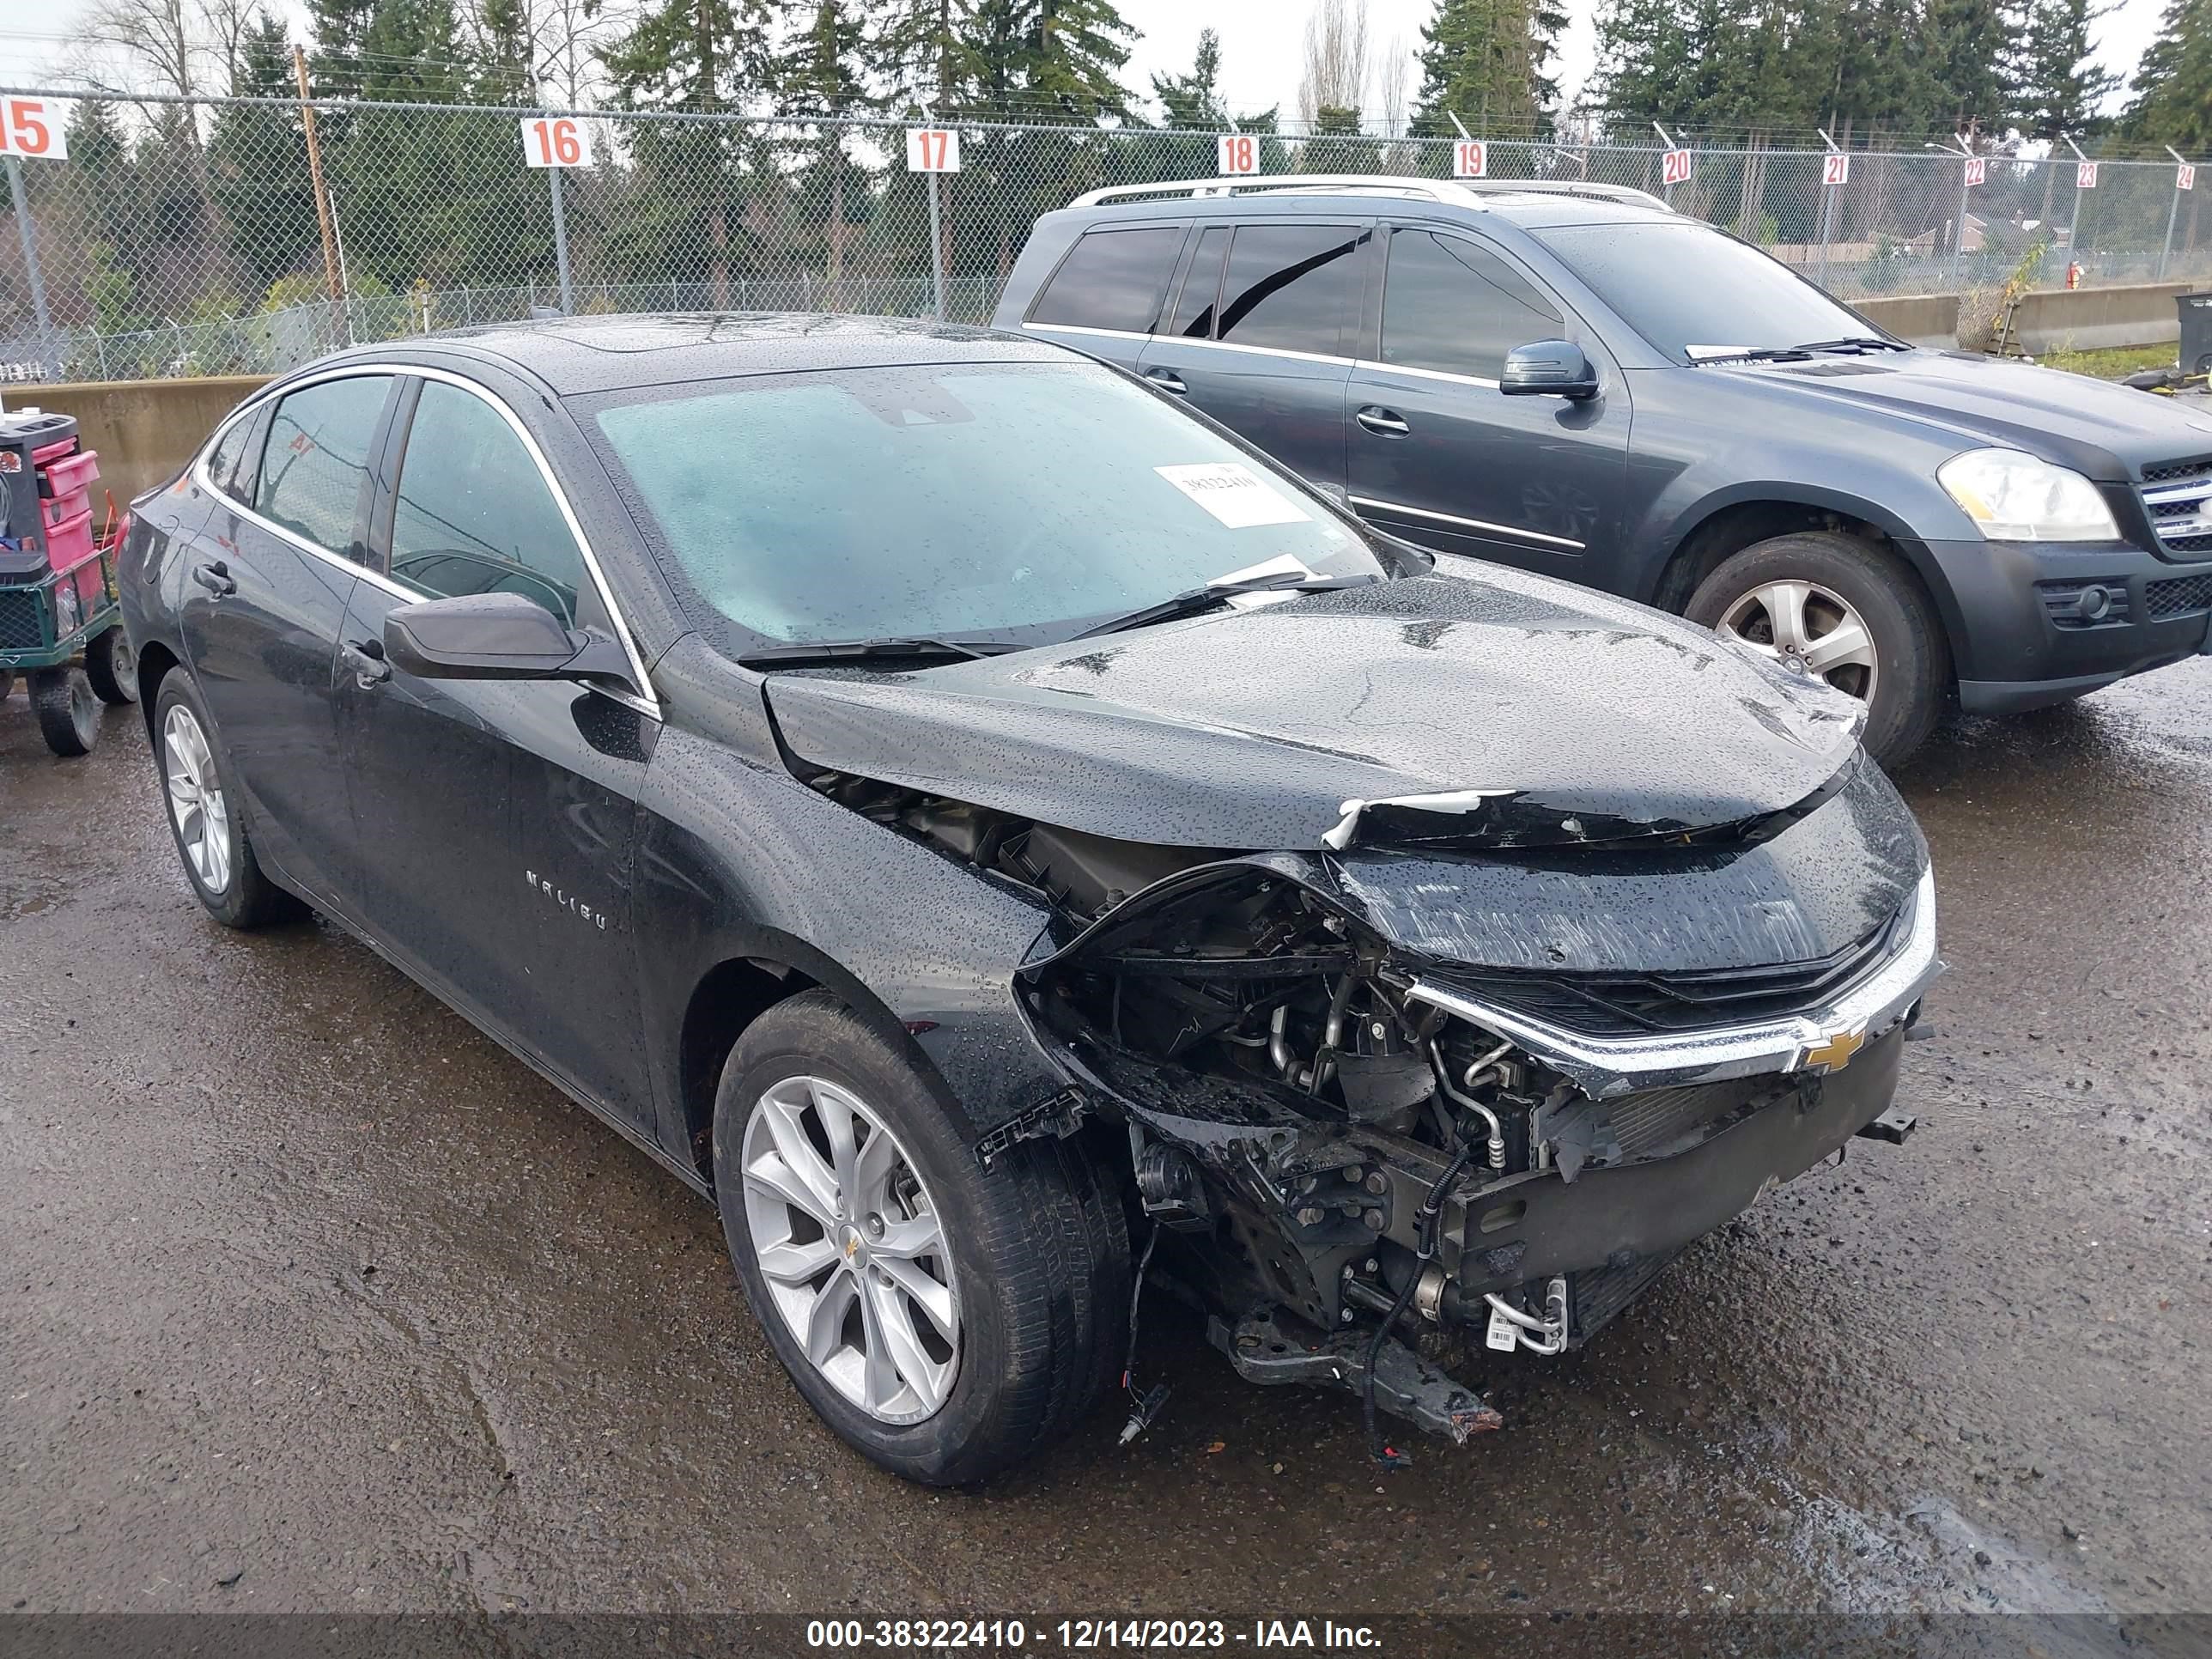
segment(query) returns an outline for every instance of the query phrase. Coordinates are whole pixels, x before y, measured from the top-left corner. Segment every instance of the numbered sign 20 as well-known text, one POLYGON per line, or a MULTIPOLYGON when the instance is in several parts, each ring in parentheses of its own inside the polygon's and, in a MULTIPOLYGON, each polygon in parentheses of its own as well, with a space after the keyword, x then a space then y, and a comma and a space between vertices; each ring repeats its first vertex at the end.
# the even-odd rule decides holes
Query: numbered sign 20
POLYGON ((1217 170, 1220 176, 1239 176, 1257 174, 1260 171, 1261 146, 1258 137, 1251 134, 1234 134, 1220 136, 1217 141, 1217 170))
POLYGON ((1823 184, 1826 186, 1838 186, 1847 184, 1850 167, 1850 156, 1844 154, 1830 154, 1824 158, 1823 184))
POLYGON ((64 125, 58 112, 46 100, 27 97, 0 98, 0 154, 40 159, 66 160, 67 151, 64 125))
POLYGON ((589 130, 573 118, 526 118, 520 122, 526 164, 532 167, 574 167, 591 165, 592 156, 589 130))
POLYGON ((1486 145, 1481 141, 1463 140, 1455 143, 1454 149, 1454 176, 1462 179, 1480 179, 1486 176, 1486 145))
POLYGON ((2175 187, 2178 191, 2193 191, 2195 167, 2191 165, 2184 163, 2177 167, 2175 187))
POLYGON ((1986 158, 1972 157, 1965 161, 1963 167, 1965 187, 1984 186, 1986 180, 1986 158))
POLYGON ((2077 163, 2076 183, 2077 189, 2087 189, 2097 187, 2099 163, 2087 161, 2077 163))
POLYGON ((959 132, 941 128, 908 129, 905 133, 908 170, 919 173, 957 173, 961 171, 959 132))
POLYGON ((1692 172, 1692 153, 1686 149, 1671 149, 1662 153, 1662 183, 1668 186, 1688 182, 1692 172))

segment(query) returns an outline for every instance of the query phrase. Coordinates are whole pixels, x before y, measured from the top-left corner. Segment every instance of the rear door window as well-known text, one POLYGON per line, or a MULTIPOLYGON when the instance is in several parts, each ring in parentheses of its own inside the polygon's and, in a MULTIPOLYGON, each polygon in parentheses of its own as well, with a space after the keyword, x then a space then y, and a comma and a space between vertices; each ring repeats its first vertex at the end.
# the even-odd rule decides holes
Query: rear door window
POLYGON ((1390 233, 1380 343, 1384 363, 1497 380, 1507 354, 1516 347, 1559 336, 1564 325, 1558 310, 1498 256, 1467 240, 1409 227, 1390 233))
POLYGON ((356 530, 370 451, 392 382, 388 375, 362 375, 322 382, 287 395, 276 405, 269 428, 253 500, 256 512, 319 547, 344 556, 356 556, 356 530))
POLYGON ((1133 333, 1147 333, 1155 320, 1185 235, 1185 226, 1176 225, 1091 231, 1084 235, 1057 270, 1033 308, 1029 320, 1038 325, 1105 329, 1133 333))
POLYGON ((252 485, 251 468, 241 465, 247 457, 249 441, 257 429, 260 417, 258 411, 246 414, 233 422, 217 437, 210 450, 206 464, 206 476, 218 491, 234 499, 250 498, 252 485))
POLYGON ((1224 258, 1231 234, 1229 226, 1212 226, 1201 231, 1195 253, 1161 333, 1181 337, 1210 338, 1213 331, 1224 258))
POLYGON ((1216 334, 1224 343, 1334 356, 1340 354, 1344 332, 1357 310, 1358 258, 1369 234, 1359 226, 1259 224, 1238 227, 1230 252, 1216 334))

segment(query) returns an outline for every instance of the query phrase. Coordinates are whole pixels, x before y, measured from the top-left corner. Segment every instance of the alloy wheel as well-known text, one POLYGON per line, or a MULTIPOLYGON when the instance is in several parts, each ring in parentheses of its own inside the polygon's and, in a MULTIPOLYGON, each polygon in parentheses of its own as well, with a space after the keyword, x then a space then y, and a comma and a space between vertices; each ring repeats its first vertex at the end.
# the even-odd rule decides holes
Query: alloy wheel
POLYGON ((1872 634, 1856 610, 1832 588, 1801 579, 1765 582, 1729 604, 1716 630, 1790 666, 1820 678, 1832 687, 1871 702, 1878 682, 1879 666, 1872 634))
POLYGON ((746 1220, 757 1265, 775 1307, 815 1370, 848 1401, 882 1423, 905 1425, 927 1419, 942 1407, 951 1392, 960 1359, 961 1323, 952 1262, 939 1212, 905 1150, 878 1115, 848 1088, 824 1079, 799 1075, 775 1083, 756 1103, 744 1132, 742 1162, 746 1220))
POLYGON ((191 708, 179 705, 170 708, 163 724, 164 769, 170 813, 180 847, 196 878, 209 895, 219 896, 229 887, 232 872, 228 808, 208 739, 191 708))

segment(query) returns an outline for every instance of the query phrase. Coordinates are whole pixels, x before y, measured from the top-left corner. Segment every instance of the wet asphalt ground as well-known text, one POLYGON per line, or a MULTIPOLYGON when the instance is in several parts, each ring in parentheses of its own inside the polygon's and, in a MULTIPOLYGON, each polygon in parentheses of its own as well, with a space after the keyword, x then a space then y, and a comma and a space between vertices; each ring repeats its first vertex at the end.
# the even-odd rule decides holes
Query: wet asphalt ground
POLYGON ((19 691, 0 714, 0 1605, 18 1610, 622 1611, 1066 1614, 2041 1610, 2082 1613, 2091 1649, 2115 1618, 2212 1608, 2212 1134, 2205 870, 2212 862, 2212 661, 2200 661, 2033 718, 1954 726, 1899 778, 1934 845, 1948 973, 1929 1000, 1935 1036, 1908 1048, 1902 1103, 1922 1123, 1905 1149, 1862 1142, 1693 1249, 1584 1354, 1489 1364, 1505 1429, 1462 1450, 1421 1442, 1413 1468, 1384 1479, 1370 1466, 1349 1397, 1239 1384, 1185 1315, 1162 1313, 1143 1362, 1174 1386, 1163 1418, 1127 1449, 1114 1403, 1044 1462, 980 1495, 930 1493, 872 1472, 816 1424, 782 1376, 739 1297, 711 1209, 362 947, 320 923, 240 937, 203 917, 174 863, 137 711, 109 710, 101 748, 79 763, 47 756, 19 691))

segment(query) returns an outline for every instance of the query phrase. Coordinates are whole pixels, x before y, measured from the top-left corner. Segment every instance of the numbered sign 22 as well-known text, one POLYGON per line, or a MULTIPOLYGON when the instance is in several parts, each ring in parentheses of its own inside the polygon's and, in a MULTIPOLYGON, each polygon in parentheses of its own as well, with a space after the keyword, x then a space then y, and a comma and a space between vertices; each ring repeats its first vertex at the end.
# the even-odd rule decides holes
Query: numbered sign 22
POLYGON ((1662 153, 1662 178, 1663 185, 1672 185, 1688 182, 1692 172, 1692 154, 1688 149, 1670 149, 1662 153))
POLYGON ((2184 163, 2177 167, 2175 187, 2178 191, 2193 191, 2195 167, 2191 165, 2184 163))
POLYGON ((1455 143, 1454 149, 1454 176, 1462 179, 1480 179, 1486 176, 1486 145, 1481 141, 1462 140, 1455 143))
POLYGON ((2097 187, 2099 163, 2087 161, 2077 163, 2076 183, 2077 190, 2097 187))
POLYGON ((67 150, 64 125, 58 112, 46 100, 27 97, 0 97, 0 154, 40 159, 66 160, 67 150))
POLYGON ((1240 176, 1257 174, 1260 171, 1261 147, 1258 137, 1251 134, 1221 135, 1217 141, 1217 170, 1220 176, 1240 176))
POLYGON ((1826 186, 1838 186, 1847 184, 1850 167, 1850 156, 1843 154, 1830 154, 1824 157, 1823 185, 1826 186))
POLYGON ((1964 177, 1964 185, 1970 188, 1984 185, 1986 179, 1986 158, 1974 157, 1966 160, 1963 165, 1964 177))
POLYGON ((959 135, 956 130, 927 128, 905 131, 907 167, 912 173, 958 173, 961 169, 959 135))
POLYGON ((534 167, 572 167, 591 165, 592 156, 589 130, 574 118, 526 118, 520 122, 526 165, 534 167))

